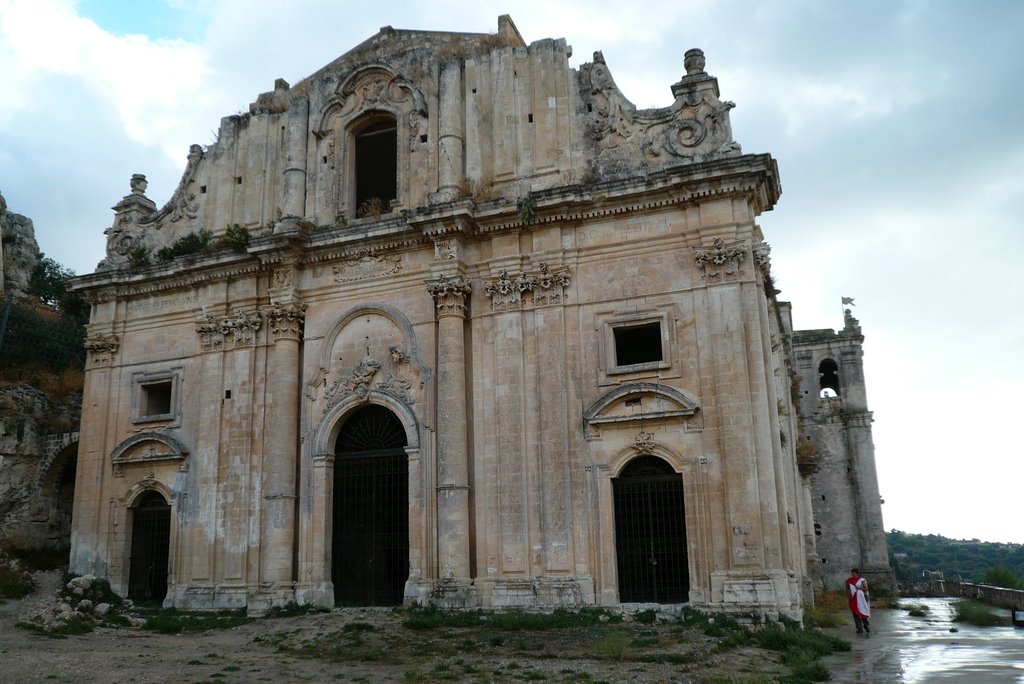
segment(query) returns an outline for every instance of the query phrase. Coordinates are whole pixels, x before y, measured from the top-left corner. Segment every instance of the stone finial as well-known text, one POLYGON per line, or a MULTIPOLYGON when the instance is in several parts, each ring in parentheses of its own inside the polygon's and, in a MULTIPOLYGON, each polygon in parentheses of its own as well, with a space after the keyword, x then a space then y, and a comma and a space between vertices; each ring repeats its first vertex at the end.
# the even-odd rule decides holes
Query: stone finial
POLYGON ((130 183, 131 193, 135 195, 144 195, 148 185, 145 174, 134 174, 131 176, 130 183))
POLYGON ((704 54, 701 49, 694 48, 686 51, 684 55, 684 67, 688 76, 696 75, 704 73, 706 62, 704 54))

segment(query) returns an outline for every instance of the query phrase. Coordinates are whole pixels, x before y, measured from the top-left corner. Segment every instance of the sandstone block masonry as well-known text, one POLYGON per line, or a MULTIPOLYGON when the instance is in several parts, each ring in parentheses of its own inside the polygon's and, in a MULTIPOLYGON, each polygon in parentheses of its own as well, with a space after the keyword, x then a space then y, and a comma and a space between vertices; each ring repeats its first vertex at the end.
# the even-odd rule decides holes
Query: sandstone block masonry
POLYGON ((280 79, 243 114, 223 118, 215 145, 191 148, 180 185, 162 209, 146 196, 145 176, 135 175, 107 233, 107 258, 75 285, 92 303, 71 570, 104 577, 129 597, 188 608, 265 607, 293 600, 319 605, 421 603, 462 606, 683 603, 739 613, 798 616, 811 590, 814 537, 808 480, 799 472, 793 440, 798 421, 789 386, 790 365, 758 215, 773 208, 781 193, 776 162, 766 154, 744 154, 730 131, 730 109, 700 50, 689 50, 667 108, 639 111, 618 89, 601 52, 575 70, 564 39, 525 43, 508 16, 493 35, 386 29, 293 86, 280 79))

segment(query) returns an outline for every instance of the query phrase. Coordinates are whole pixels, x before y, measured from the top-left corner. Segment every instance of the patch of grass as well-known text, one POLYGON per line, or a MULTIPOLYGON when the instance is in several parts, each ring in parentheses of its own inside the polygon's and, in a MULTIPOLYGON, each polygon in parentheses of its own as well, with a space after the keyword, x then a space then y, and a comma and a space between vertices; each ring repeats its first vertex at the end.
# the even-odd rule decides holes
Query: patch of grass
POLYGON ((976 626, 991 626, 1005 624, 1007 620, 1006 616, 997 614, 991 607, 983 603, 971 600, 959 600, 953 603, 953 622, 963 622, 976 626))
POLYGON ((550 613, 529 612, 520 610, 509 610, 484 613, 480 612, 444 610, 431 606, 429 607, 413 607, 407 611, 407 617, 402 624, 409 629, 459 628, 486 627, 491 630, 508 631, 562 629, 570 629, 605 624, 621 624, 622 616, 603 609, 587 608, 576 611, 564 609, 557 609, 550 613))
POLYGON ((900 604, 898 607, 903 610, 906 610, 910 616, 919 617, 923 617, 927 615, 929 611, 928 605, 920 604, 915 604, 900 604))
POLYGON ((377 630, 372 624, 357 621, 344 625, 342 632, 364 632, 377 630))
POLYGON ((846 623, 846 611, 841 612, 825 606, 819 607, 817 605, 811 608, 805 608, 804 613, 804 623, 805 627, 838 627, 846 623))
POLYGON ((738 634, 746 635, 746 629, 736 619, 729 615, 704 613, 690 608, 684 608, 678 621, 683 625, 701 629, 706 636, 717 638, 728 637, 738 634))
POLYGON ((765 649, 781 652, 783 663, 790 667, 791 676, 782 681, 790 682, 825 681, 831 677, 828 669, 819 659, 824 656, 836 652, 851 650, 851 644, 843 639, 816 631, 802 629, 798 623, 791 621, 785 621, 781 624, 768 625, 752 634, 753 642, 765 649))
POLYGON ((657 622, 658 611, 654 609, 649 609, 636 613, 634 616, 634 621, 641 624, 653 624, 657 622))
POLYGON ((266 613, 265 617, 272 618, 297 617, 312 614, 328 612, 328 610, 308 604, 299 604, 294 601, 289 601, 286 605, 273 607, 266 613))
POLYGON ((143 629, 154 631, 166 634, 175 634, 206 631, 214 629, 223 629, 236 627, 252 621, 240 611, 224 611, 217 613, 210 613, 179 611, 173 607, 149 612, 144 614, 146 621, 143 629))
POLYGON ((617 630, 595 642, 592 647, 593 654, 603 658, 607 658, 618 661, 625 659, 632 649, 630 634, 617 630))

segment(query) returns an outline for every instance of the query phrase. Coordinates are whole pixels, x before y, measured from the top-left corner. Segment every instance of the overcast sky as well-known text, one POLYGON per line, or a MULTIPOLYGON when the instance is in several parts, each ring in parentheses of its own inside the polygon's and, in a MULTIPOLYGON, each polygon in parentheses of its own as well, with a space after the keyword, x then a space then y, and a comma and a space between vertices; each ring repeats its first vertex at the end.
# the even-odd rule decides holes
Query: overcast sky
POLYGON ((91 272, 104 254, 104 230, 113 221, 110 207, 128 192, 131 173, 148 175, 148 195, 160 206, 169 199, 184 169, 189 143, 211 144, 221 117, 243 111, 280 76, 293 84, 389 24, 395 28, 494 32, 499 14, 510 13, 526 41, 563 36, 574 49, 574 67, 601 49, 619 86, 639 107, 667 106, 687 48, 700 46, 707 55, 707 71, 719 78, 723 98, 736 102, 731 124, 745 152, 772 154, 779 162, 784 193, 778 206, 759 220, 773 249, 773 272, 799 328, 841 328, 841 296, 851 296, 865 335, 865 365, 886 528, 964 538, 1024 543, 1024 449, 1017 431, 1024 385, 1024 232, 1017 217, 1024 194, 1024 1, 652 0, 640 3, 433 0, 375 3, 316 0, 146 0, 0 0, 0 188, 12 211, 32 217, 42 252, 80 273, 91 272))

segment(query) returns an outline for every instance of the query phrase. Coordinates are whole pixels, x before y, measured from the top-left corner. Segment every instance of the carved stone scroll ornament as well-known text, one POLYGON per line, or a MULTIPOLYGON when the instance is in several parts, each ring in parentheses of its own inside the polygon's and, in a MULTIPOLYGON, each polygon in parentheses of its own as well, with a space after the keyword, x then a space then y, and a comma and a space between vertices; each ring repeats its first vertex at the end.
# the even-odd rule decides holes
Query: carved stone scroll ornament
POLYGON ((269 326, 275 342, 282 339, 297 339, 301 338, 307 304, 294 304, 274 305, 264 309, 264 313, 269 323, 269 326))
POLYGON ((688 73, 671 88, 676 100, 667 108, 639 110, 619 91, 601 52, 595 52, 593 62, 582 66, 580 72, 586 88, 591 138, 601 146, 601 157, 660 164, 682 160, 695 162, 715 158, 737 156, 741 153, 740 146, 733 140, 729 114, 735 103, 719 100, 716 79, 705 73, 703 51, 689 50, 683 63, 688 73))
POLYGON ((694 247, 695 262, 705 270, 705 279, 712 280, 731 279, 742 273, 740 269, 746 254, 745 244, 741 242, 726 244, 722 238, 715 238, 712 247, 694 247))
POLYGON ((465 316, 467 300, 472 288, 468 281, 462 276, 449 277, 441 274, 434 280, 427 282, 427 290, 434 297, 436 308, 436 313, 439 318, 445 316, 465 316))
POLYGON ((159 211, 140 219, 139 224, 161 223, 166 218, 172 223, 185 219, 193 219, 197 217, 199 208, 196 194, 190 190, 200 162, 205 155, 202 146, 193 143, 189 149, 186 168, 176 189, 169 201, 159 211))
POLYGON ((350 395, 354 394, 363 399, 369 392, 371 383, 375 375, 381 367, 381 363, 369 355, 365 355, 353 370, 351 375, 345 378, 340 378, 331 385, 325 392, 324 396, 327 402, 324 412, 325 413, 339 401, 350 395))
POLYGON ((87 338, 84 345, 94 366, 95 365, 109 365, 111 362, 119 347, 119 338, 115 335, 110 335, 98 334, 87 338))

